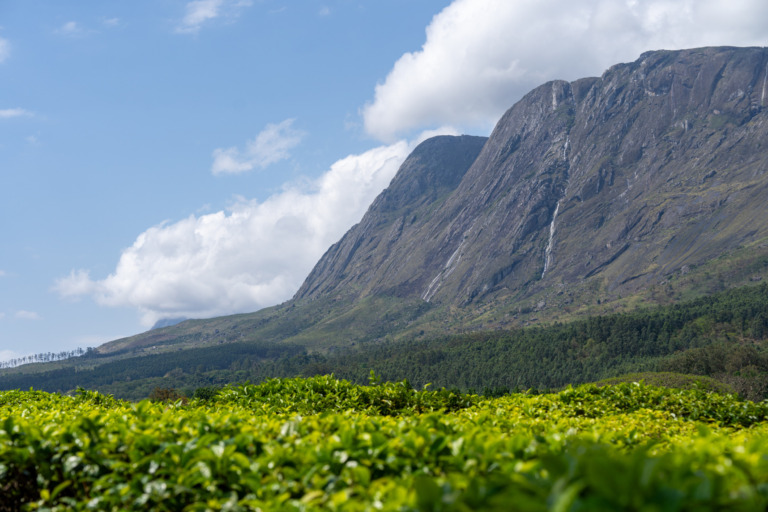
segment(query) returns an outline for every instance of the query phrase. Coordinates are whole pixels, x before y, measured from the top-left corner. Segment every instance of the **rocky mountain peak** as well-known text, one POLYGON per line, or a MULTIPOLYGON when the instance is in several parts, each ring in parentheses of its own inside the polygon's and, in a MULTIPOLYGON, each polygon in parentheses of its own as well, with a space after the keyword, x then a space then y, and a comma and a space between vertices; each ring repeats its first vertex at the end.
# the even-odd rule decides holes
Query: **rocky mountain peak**
POLYGON ((295 297, 301 300, 336 294, 385 294, 455 305, 492 301, 517 301, 544 293, 563 294, 572 286, 589 286, 609 296, 660 281, 685 266, 698 265, 735 248, 768 239, 765 200, 768 196, 768 109, 768 50, 764 48, 704 48, 691 50, 647 52, 636 61, 611 67, 601 77, 549 82, 533 90, 505 113, 488 139, 465 137, 427 140, 408 158, 388 189, 378 197, 362 221, 322 258, 295 297))
POLYGON ((373 277, 375 273, 398 268, 408 256, 400 253, 403 234, 427 223, 441 204, 453 193, 476 158, 486 141, 487 137, 463 136, 438 136, 429 139, 418 145, 404 162, 388 188, 376 198, 360 223, 355 226, 337 243, 332 246, 318 263, 297 293, 295 298, 310 298, 332 293, 356 293, 364 295, 387 288, 386 279, 373 277))

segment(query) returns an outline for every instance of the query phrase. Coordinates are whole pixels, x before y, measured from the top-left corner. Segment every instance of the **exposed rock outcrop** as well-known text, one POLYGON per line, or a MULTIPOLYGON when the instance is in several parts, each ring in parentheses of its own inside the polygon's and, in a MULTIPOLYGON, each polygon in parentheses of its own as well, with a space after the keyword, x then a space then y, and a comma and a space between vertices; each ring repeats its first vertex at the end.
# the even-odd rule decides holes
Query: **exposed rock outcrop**
POLYGON ((698 265, 741 245, 768 238, 768 48, 705 48, 692 50, 646 52, 635 62, 613 66, 600 77, 569 82, 555 81, 537 87, 504 114, 489 139, 440 137, 421 144, 403 165, 390 187, 378 197, 362 221, 325 254, 295 297, 299 300, 339 294, 386 294, 460 306, 483 300, 518 300, 547 288, 590 280, 602 290, 620 293, 655 283, 684 266, 698 265))

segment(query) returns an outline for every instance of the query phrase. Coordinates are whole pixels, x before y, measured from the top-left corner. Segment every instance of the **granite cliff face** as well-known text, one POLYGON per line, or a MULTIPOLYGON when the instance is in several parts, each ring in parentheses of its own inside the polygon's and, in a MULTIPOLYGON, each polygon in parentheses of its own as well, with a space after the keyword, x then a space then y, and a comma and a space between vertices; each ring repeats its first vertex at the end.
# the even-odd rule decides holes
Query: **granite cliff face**
POLYGON ((377 198, 364 218, 324 255, 297 294, 297 301, 322 297, 386 295, 459 306, 490 301, 520 301, 544 292, 561 293, 570 286, 585 283, 605 294, 622 294, 659 282, 674 272, 702 264, 738 247, 768 243, 768 48, 705 48, 689 50, 648 52, 632 63, 615 65, 598 78, 550 82, 533 90, 505 113, 488 140, 472 137, 441 137, 424 142, 409 157, 388 189, 377 198))
POLYGON ((391 293, 397 295, 406 295, 417 289, 409 286, 410 281, 421 282, 418 273, 422 271, 423 258, 413 257, 407 252, 413 250, 407 239, 435 220, 434 216, 446 199, 451 197, 487 141, 486 137, 463 136, 459 137, 441 136, 422 142, 404 162, 389 187, 377 197, 360 223, 347 232, 342 239, 327 251, 298 292, 297 296, 319 296, 345 289, 363 295, 374 293, 391 293), (393 275, 402 275, 398 282, 389 282, 393 275))

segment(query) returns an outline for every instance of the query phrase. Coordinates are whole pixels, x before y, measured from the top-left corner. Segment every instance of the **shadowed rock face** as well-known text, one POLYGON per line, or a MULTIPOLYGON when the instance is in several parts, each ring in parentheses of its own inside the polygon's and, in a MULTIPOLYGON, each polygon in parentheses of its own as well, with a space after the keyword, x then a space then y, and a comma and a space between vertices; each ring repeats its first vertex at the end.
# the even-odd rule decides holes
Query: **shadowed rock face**
POLYGON ((550 82, 533 90, 504 114, 488 140, 476 137, 440 137, 423 142, 405 162, 390 186, 377 198, 363 219, 324 255, 297 294, 297 299, 343 294, 386 294, 460 305, 482 300, 526 297, 544 289, 592 280, 598 288, 615 293, 634 290, 656 282, 685 265, 698 265, 734 248, 768 238, 768 48, 706 48, 693 50, 648 52, 632 63, 613 66, 600 78, 550 82))

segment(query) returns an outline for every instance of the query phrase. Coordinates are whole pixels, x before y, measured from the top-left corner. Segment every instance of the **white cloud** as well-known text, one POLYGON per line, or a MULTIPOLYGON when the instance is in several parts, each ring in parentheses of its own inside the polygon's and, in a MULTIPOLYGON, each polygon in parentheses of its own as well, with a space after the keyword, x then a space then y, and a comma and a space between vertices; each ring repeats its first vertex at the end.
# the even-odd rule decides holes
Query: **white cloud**
POLYGON ((119 25, 120 23, 120 19, 116 17, 112 18, 108 18, 102 20, 103 25, 104 25, 108 27, 114 27, 119 25))
POLYGON ((426 31, 426 41, 421 50, 403 55, 395 64, 383 83, 376 86, 374 99, 362 109, 366 132, 383 140, 390 140, 412 130, 447 123, 468 128, 490 128, 505 110, 532 88, 551 79, 572 79, 599 75, 612 64, 635 60, 644 50, 675 49, 713 45, 760 46, 768 44, 768 2, 762 0, 596 0, 456 0, 433 18, 426 31))
POLYGON ((248 0, 194 0, 186 4, 185 9, 185 15, 179 24, 176 29, 176 33, 188 33, 193 34, 197 33, 204 24, 209 21, 224 16, 230 18, 234 18, 238 16, 241 9, 252 5, 252 1, 248 0))
POLYGON ((69 21, 54 31, 56 34, 66 36, 72 37, 80 35, 84 32, 77 22, 73 21, 69 21))
POLYGON ((0 38, 0 63, 4 62, 10 55, 10 45, 6 39, 0 38))
POLYGON ((268 124, 253 140, 248 142, 243 152, 234 147, 225 149, 219 148, 213 151, 214 160, 211 170, 214 175, 239 173, 249 171, 255 167, 264 168, 272 164, 290 157, 290 150, 299 144, 305 133, 291 128, 295 119, 288 119, 278 124, 268 124))
POLYGON ((224 0, 197 0, 188 3, 186 6, 186 14, 177 30, 180 32, 197 32, 204 22, 219 16, 219 12, 224 0))
POLYGON ((35 312, 23 310, 20 310, 15 313, 15 317, 18 319, 29 320, 39 320, 40 318, 39 314, 35 312))
POLYGON ((229 209, 152 227, 139 235, 132 246, 123 251, 115 271, 104 279, 92 279, 87 271, 74 271, 54 284, 54 289, 63 297, 89 296, 104 306, 137 308, 142 313, 142 322, 147 328, 163 317, 205 317, 256 310, 289 299, 326 249, 361 217, 377 194, 388 184, 414 144, 400 141, 339 160, 320 178, 303 186, 292 184, 262 202, 240 199, 229 209))
POLYGON ((81 269, 76 271, 72 270, 69 276, 57 280, 54 288, 62 297, 75 299, 81 296, 95 294, 99 291, 98 286, 95 282, 90 279, 90 273, 86 270, 81 269))
POLYGON ((0 110, 0 119, 4 118, 23 117, 30 116, 33 114, 25 109, 19 108, 14 108, 10 109, 6 109, 0 110))

